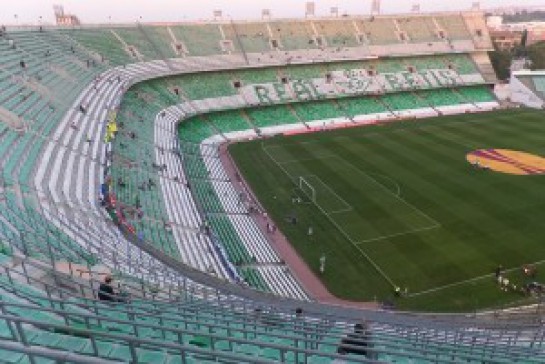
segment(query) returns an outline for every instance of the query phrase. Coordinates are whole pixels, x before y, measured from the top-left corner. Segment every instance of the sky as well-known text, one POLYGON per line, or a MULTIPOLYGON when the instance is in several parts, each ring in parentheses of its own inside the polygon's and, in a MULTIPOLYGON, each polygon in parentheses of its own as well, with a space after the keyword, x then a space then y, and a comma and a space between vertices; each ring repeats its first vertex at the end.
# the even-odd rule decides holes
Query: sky
MULTIPOLYGON (((53 4, 63 5, 66 13, 72 13, 78 16, 83 23, 130 23, 139 20, 143 22, 177 22, 182 21, 211 19, 213 9, 222 9, 226 18, 241 19, 256 19, 260 17, 261 9, 271 9, 273 17, 303 17, 306 0, 0 0, 0 24, 12 25, 17 24, 54 24, 53 4)), ((398 13, 409 12, 413 4, 420 3, 421 12, 466 10, 470 8, 474 0, 382 0, 382 13, 398 13)), ((364 14, 369 14, 371 0, 315 0, 316 8, 316 15, 328 15, 332 6, 337 6, 340 12, 353 15, 364 14)), ((533 6, 544 5, 544 0, 480 0, 481 8, 501 7, 515 4, 519 6, 533 6)))

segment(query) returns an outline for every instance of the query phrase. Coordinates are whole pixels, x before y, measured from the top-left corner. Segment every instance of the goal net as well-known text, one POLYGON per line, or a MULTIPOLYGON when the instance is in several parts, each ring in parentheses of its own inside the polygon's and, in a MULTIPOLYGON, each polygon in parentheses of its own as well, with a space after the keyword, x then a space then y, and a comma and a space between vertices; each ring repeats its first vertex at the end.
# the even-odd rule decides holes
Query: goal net
POLYGON ((309 183, 304 177, 300 176, 299 179, 299 187, 302 192, 312 201, 310 202, 316 203, 316 193, 315 189, 312 184, 309 183))

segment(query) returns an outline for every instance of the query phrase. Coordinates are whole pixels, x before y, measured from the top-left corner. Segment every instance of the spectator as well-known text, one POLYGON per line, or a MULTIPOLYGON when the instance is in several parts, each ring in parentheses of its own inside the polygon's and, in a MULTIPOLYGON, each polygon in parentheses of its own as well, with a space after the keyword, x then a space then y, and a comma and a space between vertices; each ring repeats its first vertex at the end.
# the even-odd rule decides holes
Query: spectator
POLYGON ((342 339, 337 351, 340 354, 352 354, 368 356, 368 344, 370 333, 368 327, 360 323, 354 324, 354 333, 347 334, 347 337, 342 339))
POLYGON ((106 275, 104 279, 104 282, 100 284, 98 295, 99 300, 103 301, 107 301, 116 302, 118 301, 115 294, 111 282, 112 284, 112 278, 110 275, 106 275))

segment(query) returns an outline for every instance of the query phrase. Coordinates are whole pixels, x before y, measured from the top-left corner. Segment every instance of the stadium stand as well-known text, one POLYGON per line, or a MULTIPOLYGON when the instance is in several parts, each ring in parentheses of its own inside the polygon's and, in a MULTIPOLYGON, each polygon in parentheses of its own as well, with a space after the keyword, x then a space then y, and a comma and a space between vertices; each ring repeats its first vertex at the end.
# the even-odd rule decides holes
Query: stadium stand
POLYGON ((367 20, 360 20, 357 24, 362 31, 365 35, 370 44, 376 45, 381 44, 381 45, 388 44, 397 43, 401 41, 396 33, 396 26, 393 18, 372 18, 367 20))
POLYGON ((402 31, 406 33, 408 39, 407 40, 411 42, 417 42, 428 41, 426 42, 436 41, 438 38, 436 25, 432 18, 428 17, 419 17, 415 17, 397 18, 397 23, 399 27, 402 31))
POLYGON ((354 24, 351 20, 319 20, 313 21, 314 27, 319 35, 325 38, 326 44, 331 47, 354 47, 359 45, 354 24))
POLYGON ((183 47, 189 56, 207 56, 221 54, 225 52, 221 44, 222 37, 220 29, 217 25, 203 25, 182 26, 182 25, 169 27, 172 35, 183 47))
POLYGON ((512 73, 509 85, 511 97, 510 96, 511 101, 533 108, 542 108, 545 104, 545 85, 543 71, 538 71, 520 70, 512 73))
POLYGON ((234 43, 236 48, 249 53, 260 53, 270 51, 272 47, 271 41, 270 28, 263 22, 249 23, 251 22, 246 22, 242 23, 233 23, 229 25, 221 26, 226 39, 230 40, 234 43))
POLYGON ((272 106, 268 107, 263 107, 244 110, 253 124, 258 127, 264 127, 276 125, 296 123, 298 121, 295 117, 286 107, 280 106, 272 106))
POLYGON ((310 23, 297 21, 278 22, 274 22, 270 22, 270 27, 274 38, 279 40, 282 49, 287 50, 296 50, 318 48, 321 46, 316 42, 315 35, 311 27, 310 23))
POLYGON ((545 77, 543 76, 537 76, 532 79, 536 90, 544 99, 545 97, 545 77))
POLYGON ((461 15, 456 16, 448 15, 439 15, 434 17, 435 21, 436 21, 440 28, 446 32, 446 38, 454 40, 459 40, 468 39, 470 36, 469 32, 468 27, 461 15))
POLYGON ((76 44, 81 45, 85 44, 85 48, 97 56, 92 59, 101 60, 99 61, 105 60, 112 65, 120 65, 130 63, 136 61, 133 56, 129 55, 123 48, 118 38, 116 38, 112 31, 107 29, 79 29, 75 30, 63 30, 58 32, 68 40, 72 40, 76 44))
POLYGON ((448 105, 465 110, 472 105, 496 103, 468 54, 413 57, 408 52, 398 59, 355 60, 345 63, 311 64, 313 59, 298 59, 303 65, 277 63, 274 68, 256 68, 246 53, 270 52, 273 39, 281 50, 302 51, 324 47, 357 47, 364 43, 385 46, 396 43, 426 41, 434 38, 433 24, 444 29, 450 39, 471 40, 462 15, 421 16, 427 29, 417 29, 403 18, 381 17, 354 20, 278 21, 274 22, 69 29, 47 29, 39 31, 10 31, 0 38, 0 126, 2 181, 0 188, 0 338, 0 356, 7 362, 52 362, 101 363, 118 361, 151 363, 262 362, 377 362, 543 361, 543 332, 540 324, 492 320, 488 317, 423 317, 419 315, 344 308, 315 303, 256 225, 222 166, 218 144, 237 136, 280 131, 292 127, 308 130, 308 122, 363 117, 448 105), (470 75, 478 86, 451 85, 448 77, 428 85, 433 91, 392 81, 396 78, 362 72, 373 69, 380 74, 407 72, 408 65, 424 70, 448 71, 450 63, 457 79, 470 75), (248 97, 256 84, 288 86, 270 105, 248 97), (115 276, 118 303, 101 302, 98 295, 105 273, 115 276), (315 81, 317 90, 331 90, 323 95, 310 90, 315 81))

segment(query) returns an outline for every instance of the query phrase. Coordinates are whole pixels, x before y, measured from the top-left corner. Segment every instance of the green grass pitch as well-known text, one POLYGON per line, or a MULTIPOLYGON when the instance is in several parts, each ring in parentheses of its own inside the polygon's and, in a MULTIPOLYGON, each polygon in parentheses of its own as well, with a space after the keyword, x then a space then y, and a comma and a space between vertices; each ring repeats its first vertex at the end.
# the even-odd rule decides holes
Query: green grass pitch
POLYGON ((502 292, 495 283, 493 271, 501 263, 511 281, 519 285, 527 282, 520 272, 522 264, 536 263, 539 281, 545 254, 545 175, 519 176, 478 169, 466 162, 466 154, 476 149, 491 148, 514 149, 545 157, 545 113, 521 108, 514 110, 440 117, 285 137, 277 137, 230 145, 230 151, 242 173, 261 202, 301 256, 335 296, 354 301, 391 300, 401 309, 437 311, 463 311, 504 306, 527 299, 519 292, 502 292), (393 295, 393 286, 407 288, 408 294, 400 299, 393 295), (321 254, 326 254, 326 268, 323 274, 318 273, 321 254), (299 220, 294 226, 289 221, 291 215, 299 220), (307 235, 309 225, 313 227, 313 235, 307 235), (299 195, 303 202, 292 201, 299 195))

